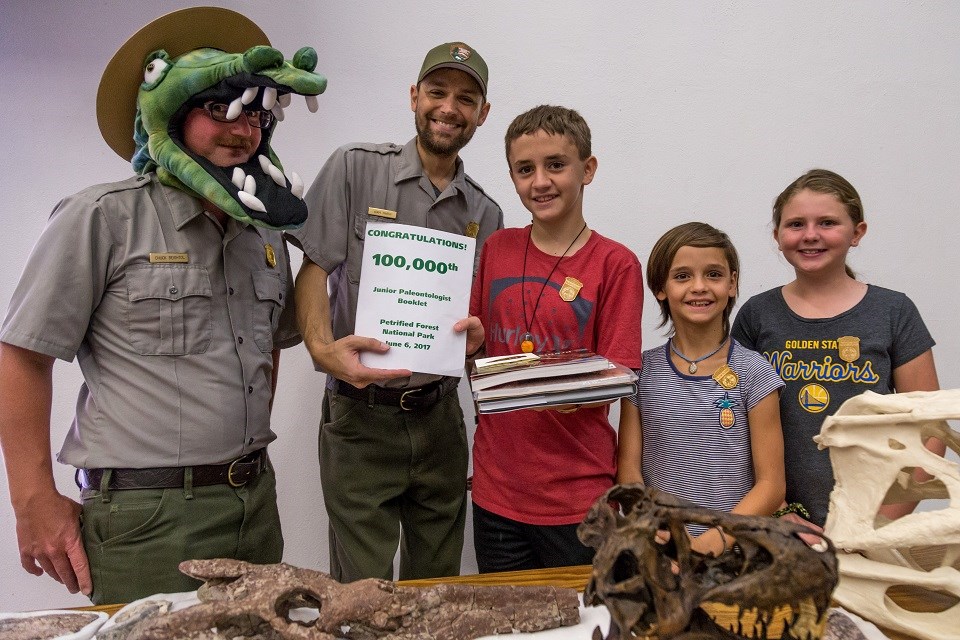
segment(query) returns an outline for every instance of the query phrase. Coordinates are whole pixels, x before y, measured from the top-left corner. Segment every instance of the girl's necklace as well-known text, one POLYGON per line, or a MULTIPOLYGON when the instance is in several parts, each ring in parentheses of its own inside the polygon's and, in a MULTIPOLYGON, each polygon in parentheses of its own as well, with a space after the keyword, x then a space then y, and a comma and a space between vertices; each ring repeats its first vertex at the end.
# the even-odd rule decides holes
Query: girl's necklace
POLYGON ((728 338, 725 338, 716 349, 705 355, 699 358, 693 359, 689 358, 680 352, 676 347, 672 339, 669 340, 670 347, 671 351, 681 359, 688 363, 688 370, 690 374, 695 374, 698 369, 697 363, 707 359, 719 352, 726 343, 728 338))
POLYGON ((525 247, 523 264, 521 296, 522 306, 526 331, 524 335, 520 346, 523 353, 531 353, 534 349, 534 344, 533 337, 531 333, 531 327, 539 305, 540 300, 547 284, 561 261, 579 238, 587 227, 586 222, 581 229, 557 260, 544 282, 538 295, 530 319, 527 319, 525 300, 525 288, 526 266, 528 252, 532 234, 532 225, 529 233, 525 247))

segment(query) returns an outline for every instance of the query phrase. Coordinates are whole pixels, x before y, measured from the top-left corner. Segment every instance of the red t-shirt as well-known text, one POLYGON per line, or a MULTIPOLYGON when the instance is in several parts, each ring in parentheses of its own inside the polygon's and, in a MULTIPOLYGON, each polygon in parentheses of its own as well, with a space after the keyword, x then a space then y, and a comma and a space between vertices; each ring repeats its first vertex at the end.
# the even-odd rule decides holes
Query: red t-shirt
MULTIPOLYGON (((586 244, 573 255, 559 259, 541 252, 531 241, 527 248, 530 226, 522 229, 504 229, 493 234, 482 247, 479 270, 472 291, 470 313, 479 317, 485 329, 486 356, 518 353, 528 324, 537 352, 581 348, 589 349, 634 370, 641 367, 641 323, 643 284, 639 260, 628 248, 593 231, 586 244), (575 298, 568 303, 558 294, 568 277, 583 283, 575 298), (556 264, 549 283, 543 283, 556 264)), ((539 411, 527 410, 481 415, 473 444, 473 501, 484 509, 513 520, 536 525, 557 525, 578 523, 596 499, 613 485, 616 472, 616 433, 608 420, 608 406, 562 414, 552 410, 539 411)))

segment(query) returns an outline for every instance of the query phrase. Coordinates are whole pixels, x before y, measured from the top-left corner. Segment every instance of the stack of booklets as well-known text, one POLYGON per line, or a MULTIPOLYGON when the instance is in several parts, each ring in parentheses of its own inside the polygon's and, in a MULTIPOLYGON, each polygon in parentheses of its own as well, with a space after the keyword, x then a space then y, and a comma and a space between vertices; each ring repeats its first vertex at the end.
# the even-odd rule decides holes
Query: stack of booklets
POLYGON ((637 377, 632 370, 585 349, 540 354, 519 354, 486 358, 475 361, 470 378, 471 388, 480 414, 493 413, 532 408, 540 408, 614 400, 635 393, 637 377))

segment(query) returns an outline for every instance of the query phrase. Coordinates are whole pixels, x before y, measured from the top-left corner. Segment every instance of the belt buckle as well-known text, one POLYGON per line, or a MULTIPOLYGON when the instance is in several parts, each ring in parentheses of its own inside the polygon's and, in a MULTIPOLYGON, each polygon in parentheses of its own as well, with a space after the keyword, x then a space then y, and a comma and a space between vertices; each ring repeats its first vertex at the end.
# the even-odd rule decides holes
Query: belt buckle
POLYGON ((408 407, 404 405, 407 399, 407 396, 421 390, 419 389, 415 389, 404 391, 401 395, 399 403, 400 408, 405 411, 414 411, 417 407, 408 407))
POLYGON ((243 457, 236 459, 229 464, 227 472, 227 481, 230 486, 236 488, 242 487, 249 481, 249 477, 241 482, 235 482, 233 478, 233 474, 235 467, 235 465, 243 459, 243 457))

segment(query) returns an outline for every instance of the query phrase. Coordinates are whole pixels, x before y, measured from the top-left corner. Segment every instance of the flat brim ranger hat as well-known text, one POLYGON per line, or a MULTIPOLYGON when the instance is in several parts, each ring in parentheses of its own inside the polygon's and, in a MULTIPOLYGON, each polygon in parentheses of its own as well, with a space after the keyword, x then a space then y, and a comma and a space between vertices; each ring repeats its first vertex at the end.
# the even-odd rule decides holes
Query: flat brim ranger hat
POLYGON ((315 71, 318 56, 310 46, 299 49, 289 61, 270 45, 268 38, 258 26, 240 13, 217 7, 196 7, 176 11, 155 19, 131 36, 110 60, 101 79, 97 97, 97 119, 103 139, 141 175, 155 170, 161 183, 178 188, 207 201, 242 222, 275 229, 298 228, 306 219, 306 206, 303 200, 303 180, 294 172, 285 172, 269 142, 294 93, 304 96, 310 112, 317 112, 317 96, 326 89, 326 79, 315 71), (189 150, 183 140, 182 125, 188 111, 210 100, 230 105, 228 115, 241 116, 243 110, 260 109, 272 112, 275 118, 262 133, 260 146, 247 162, 223 168, 189 150))

